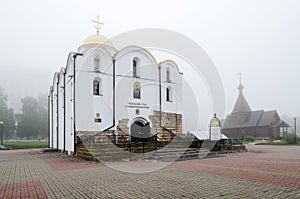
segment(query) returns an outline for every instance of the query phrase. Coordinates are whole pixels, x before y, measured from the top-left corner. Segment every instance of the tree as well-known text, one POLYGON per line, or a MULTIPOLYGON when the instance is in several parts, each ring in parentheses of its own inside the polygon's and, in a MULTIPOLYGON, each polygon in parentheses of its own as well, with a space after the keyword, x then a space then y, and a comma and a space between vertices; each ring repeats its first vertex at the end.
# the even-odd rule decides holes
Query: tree
POLYGON ((35 138, 42 139, 47 136, 47 97, 40 96, 36 99, 37 98, 27 96, 27 97, 21 99, 22 105, 23 103, 22 110, 22 114, 19 115, 19 119, 17 133, 18 137, 35 138))
POLYGON ((4 89, 0 87, 0 121, 3 121, 3 131, 4 137, 10 137, 12 136, 15 129, 15 118, 13 110, 7 106, 7 97, 4 92, 4 89))

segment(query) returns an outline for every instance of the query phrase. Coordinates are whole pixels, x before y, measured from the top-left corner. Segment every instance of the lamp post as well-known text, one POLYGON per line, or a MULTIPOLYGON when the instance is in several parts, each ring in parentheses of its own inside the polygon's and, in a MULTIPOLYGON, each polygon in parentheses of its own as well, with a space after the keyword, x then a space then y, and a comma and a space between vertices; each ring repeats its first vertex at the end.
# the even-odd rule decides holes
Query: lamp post
POLYGON ((1 145, 3 145, 3 123, 5 122, 1 121, 0 120, 1 130, 0 128, 1 132, 1 145))
POLYGON ((297 144, 297 135, 296 122, 296 116, 294 119, 294 132, 295 130, 294 134, 295 133, 294 137, 295 141, 294 139, 295 144, 297 144))

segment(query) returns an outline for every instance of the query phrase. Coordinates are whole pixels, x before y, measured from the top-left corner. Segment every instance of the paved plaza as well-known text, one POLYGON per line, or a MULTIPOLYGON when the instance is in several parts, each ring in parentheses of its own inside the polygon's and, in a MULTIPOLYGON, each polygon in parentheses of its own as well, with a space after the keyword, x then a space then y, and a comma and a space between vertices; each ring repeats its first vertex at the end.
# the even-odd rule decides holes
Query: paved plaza
POLYGON ((217 157, 180 161, 166 164, 159 162, 130 162, 103 164, 104 163, 87 162, 59 153, 41 153, 37 150, 0 151, 0 198, 300 198, 300 147, 288 146, 263 146, 247 145, 249 152, 223 155, 217 157), (124 172, 127 167, 129 172, 124 172))

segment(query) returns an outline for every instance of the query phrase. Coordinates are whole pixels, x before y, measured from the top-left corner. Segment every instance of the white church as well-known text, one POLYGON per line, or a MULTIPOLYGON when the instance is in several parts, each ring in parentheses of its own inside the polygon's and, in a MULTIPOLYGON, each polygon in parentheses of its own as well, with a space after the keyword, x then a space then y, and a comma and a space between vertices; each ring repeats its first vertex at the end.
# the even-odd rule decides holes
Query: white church
POLYGON ((96 24, 97 34, 87 37, 76 53, 72 52, 68 55, 66 66, 62 68, 54 74, 53 82, 49 92, 49 144, 51 148, 66 152, 73 155, 76 150, 76 144, 82 135, 129 135, 130 141, 146 138, 156 134, 163 136, 163 132, 162 128, 176 135, 182 133, 182 115, 180 109, 180 104, 182 96, 182 87, 181 82, 182 74, 174 61, 167 59, 158 62, 150 52, 142 47, 138 46, 127 46, 121 49, 116 49, 110 41, 104 36, 99 34, 100 22, 97 20, 96 24))

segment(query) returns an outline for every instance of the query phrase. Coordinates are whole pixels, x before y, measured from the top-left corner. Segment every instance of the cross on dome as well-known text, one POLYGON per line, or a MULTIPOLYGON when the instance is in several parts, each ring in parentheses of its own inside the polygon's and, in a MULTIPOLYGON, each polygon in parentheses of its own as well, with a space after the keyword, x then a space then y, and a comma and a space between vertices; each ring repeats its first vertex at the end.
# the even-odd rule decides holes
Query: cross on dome
POLYGON ((98 36, 99 34, 99 30, 100 32, 101 26, 99 25, 104 25, 104 23, 99 21, 99 15, 97 15, 97 20, 92 20, 92 22, 96 24, 95 26, 97 33, 98 36))
POLYGON ((239 75, 240 81, 238 88, 238 89, 241 93, 244 88, 244 86, 242 84, 242 74, 240 71, 239 75))

